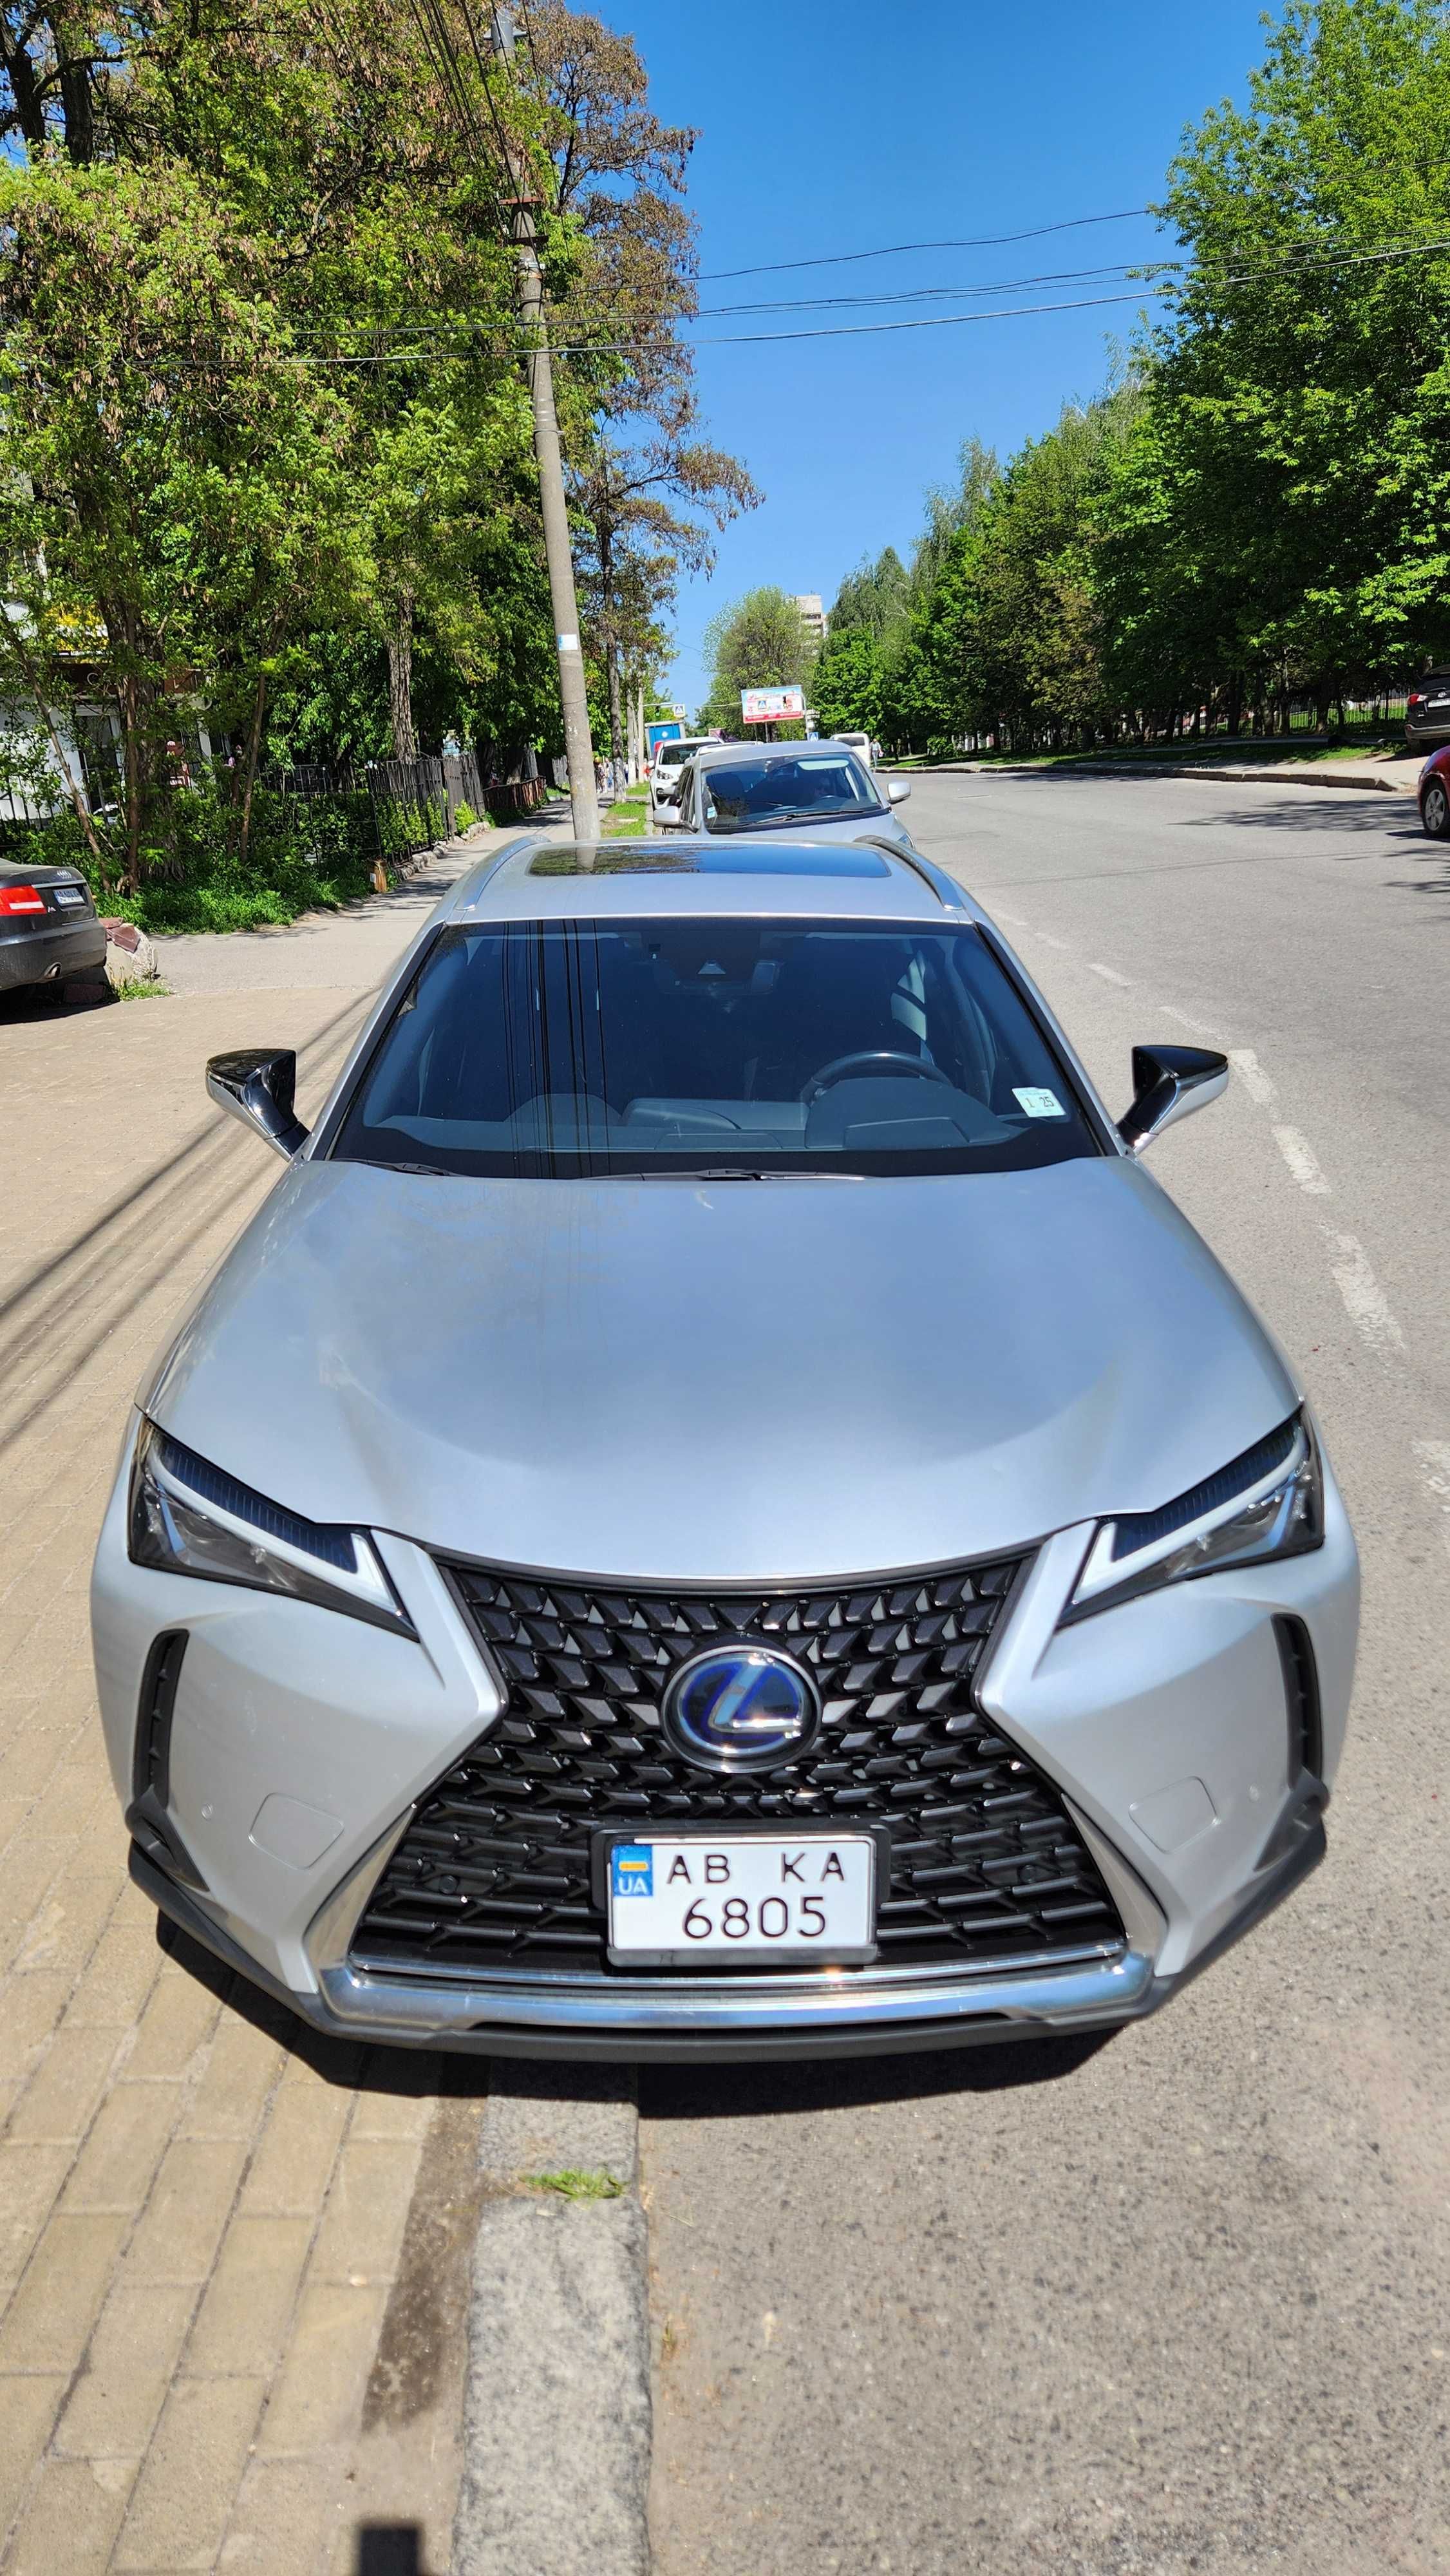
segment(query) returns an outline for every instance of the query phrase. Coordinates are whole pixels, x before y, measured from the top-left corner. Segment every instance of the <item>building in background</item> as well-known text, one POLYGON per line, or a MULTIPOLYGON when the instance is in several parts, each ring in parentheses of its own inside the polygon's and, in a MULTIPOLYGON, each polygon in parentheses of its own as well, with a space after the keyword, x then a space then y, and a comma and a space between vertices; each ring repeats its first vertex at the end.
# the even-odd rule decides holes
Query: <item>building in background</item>
POLYGON ((796 594, 794 603, 800 616, 802 624, 814 645, 818 647, 824 643, 828 630, 828 621, 824 611, 821 594, 796 594))

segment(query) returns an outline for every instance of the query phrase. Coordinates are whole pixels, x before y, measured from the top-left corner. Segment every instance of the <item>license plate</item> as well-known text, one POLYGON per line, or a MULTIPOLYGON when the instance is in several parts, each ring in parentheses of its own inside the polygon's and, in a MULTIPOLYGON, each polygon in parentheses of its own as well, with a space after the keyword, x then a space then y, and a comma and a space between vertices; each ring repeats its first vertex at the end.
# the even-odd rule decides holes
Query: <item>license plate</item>
POLYGON ((876 1841, 870 1834, 683 1837, 612 1842, 605 1856, 610 1958, 620 1964, 673 1966, 700 1959, 842 1963, 875 1958, 876 1841))
POLYGON ((60 885, 53 889, 55 901, 59 906, 81 906, 85 900, 84 890, 60 885))

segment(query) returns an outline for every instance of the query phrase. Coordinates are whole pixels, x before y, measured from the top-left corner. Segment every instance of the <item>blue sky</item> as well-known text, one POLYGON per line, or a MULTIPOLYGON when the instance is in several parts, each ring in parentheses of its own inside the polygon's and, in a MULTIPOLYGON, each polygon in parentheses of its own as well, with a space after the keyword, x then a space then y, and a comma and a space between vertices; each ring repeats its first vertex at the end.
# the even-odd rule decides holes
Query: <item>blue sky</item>
MULTIPOLYGON (((898 0, 893 10, 855 0, 804 0, 755 11, 696 0, 595 0, 605 17, 637 38, 659 115, 700 129, 690 186, 705 272, 915 240, 955 240, 1147 205, 1187 124, 1226 94, 1243 101, 1248 70, 1263 56, 1260 0, 1036 0, 1031 9, 975 0, 898 0)), ((693 709, 706 690, 702 630, 719 605, 764 581, 831 599, 844 573, 891 541, 905 554, 920 524, 925 487, 952 479, 960 442, 973 433, 1003 453, 1052 424, 1065 398, 1093 393, 1107 372, 1109 334, 1131 331, 1135 302, 1049 316, 772 347, 700 346, 698 384, 707 432, 742 457, 766 495, 765 505, 723 533, 714 577, 681 588, 673 689, 693 709)), ((997 248, 950 251, 702 285, 701 305, 1001 281, 1132 260, 1168 244, 1141 218, 997 248)), ((881 310, 701 320, 697 336, 887 319, 881 310)), ((1134 291, 1111 280, 1005 295, 1005 304, 1134 291)))

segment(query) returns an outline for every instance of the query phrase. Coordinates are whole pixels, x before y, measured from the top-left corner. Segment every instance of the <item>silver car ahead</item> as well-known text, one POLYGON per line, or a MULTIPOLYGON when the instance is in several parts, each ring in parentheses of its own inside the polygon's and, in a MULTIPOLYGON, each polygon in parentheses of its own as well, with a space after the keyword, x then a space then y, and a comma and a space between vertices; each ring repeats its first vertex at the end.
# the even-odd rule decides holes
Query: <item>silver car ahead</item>
POLYGON ((142 1387, 94 1562, 93 1626, 101 1705, 136 1878, 163 1911, 322 2030, 393 2042, 624 2058, 888 2049, 1109 2025, 1150 2012, 1313 1868, 1346 1719, 1358 1613, 1355 1544, 1300 1385, 1215 1259, 1138 1160, 1153 1133, 1224 1086, 1223 1057, 1167 1044, 1135 1051, 1135 1100, 1116 1126, 1041 997, 984 912, 928 863, 867 845, 651 840, 580 850, 527 837, 485 861, 445 899, 395 973, 311 1134, 295 1119, 291 1053, 215 1058, 208 1086, 284 1155, 288 1167, 142 1387))
POLYGON ((910 853, 914 845, 896 809, 910 796, 910 782, 894 779, 884 784, 840 741, 818 738, 811 741, 740 746, 718 743, 694 749, 680 776, 672 810, 651 816, 656 828, 719 838, 787 833, 816 840, 885 840, 910 853))

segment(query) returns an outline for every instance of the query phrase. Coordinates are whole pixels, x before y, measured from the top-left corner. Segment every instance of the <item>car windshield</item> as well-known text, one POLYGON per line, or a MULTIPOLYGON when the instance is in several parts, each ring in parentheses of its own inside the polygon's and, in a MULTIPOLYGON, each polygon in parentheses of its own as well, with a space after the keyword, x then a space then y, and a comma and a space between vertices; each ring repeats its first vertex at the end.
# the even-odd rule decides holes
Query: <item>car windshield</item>
POLYGON ((331 1151, 337 1158, 479 1176, 963 1173, 1025 1169, 1098 1152, 1069 1076, 988 942, 975 928, 685 916, 650 919, 448 926, 430 944, 356 1084, 331 1151))
POLYGON ((656 754, 656 767, 674 767, 681 764, 697 746, 689 742, 671 740, 662 744, 656 754))
POLYGON ((849 752, 801 752, 797 757, 736 762, 701 767, 701 810, 705 828, 714 833, 773 826, 783 820, 807 820, 880 811, 878 794, 849 752))

